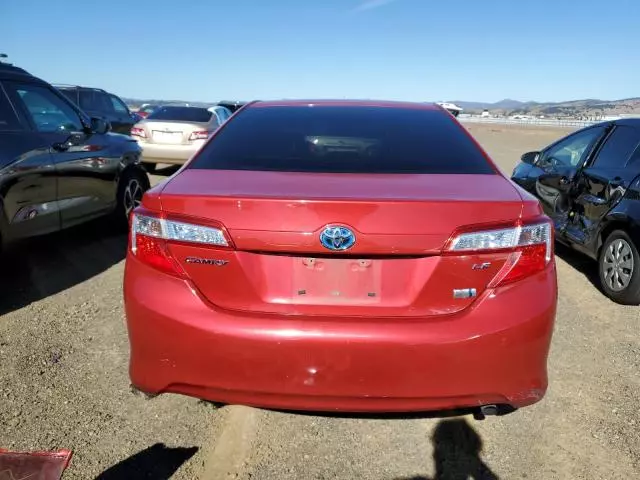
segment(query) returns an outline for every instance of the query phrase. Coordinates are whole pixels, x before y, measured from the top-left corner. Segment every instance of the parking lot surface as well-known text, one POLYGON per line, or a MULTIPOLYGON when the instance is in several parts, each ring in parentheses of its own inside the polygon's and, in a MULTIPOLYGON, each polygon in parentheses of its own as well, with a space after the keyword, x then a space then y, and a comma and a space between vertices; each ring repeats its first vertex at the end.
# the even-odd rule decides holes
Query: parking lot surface
MULTIPOLYGON (((595 264, 563 248, 558 248, 559 302, 555 334, 550 357, 550 390, 542 402, 507 416, 478 421, 471 418, 348 418, 294 414, 233 407, 216 408, 202 401, 173 395, 147 400, 130 392, 127 374, 128 348, 121 293, 126 237, 113 232, 105 220, 88 226, 27 242, 13 250, 3 259, 0 280, 0 447, 21 450, 70 448, 75 454, 65 479, 171 478, 308 479, 445 479, 449 478, 610 479, 640 478, 640 344, 638 307, 624 307, 612 303, 598 290, 595 264)), ((467 124, 468 128, 507 174, 523 152, 541 147, 565 134, 565 130, 507 125, 467 124)), ((155 174, 154 183, 165 177, 155 174)))

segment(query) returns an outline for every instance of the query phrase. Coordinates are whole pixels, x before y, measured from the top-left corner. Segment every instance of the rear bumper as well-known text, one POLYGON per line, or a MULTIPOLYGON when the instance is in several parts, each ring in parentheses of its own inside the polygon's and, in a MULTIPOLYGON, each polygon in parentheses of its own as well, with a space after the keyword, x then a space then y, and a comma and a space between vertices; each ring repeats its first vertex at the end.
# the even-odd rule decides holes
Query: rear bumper
POLYGON ((292 317, 243 314, 217 310, 202 300, 187 282, 164 275, 142 264, 130 255, 127 259, 124 285, 125 303, 131 351, 130 374, 133 385, 147 393, 174 392, 225 403, 237 403, 261 407, 300 410, 367 412, 404 412, 476 407, 487 404, 507 404, 517 408, 535 403, 543 397, 547 388, 547 359, 556 311, 557 291, 555 265, 551 265, 545 272, 485 296, 462 313, 437 319, 292 317))
POLYGON ((205 141, 198 141, 193 144, 186 145, 157 144, 138 142, 142 150, 142 162, 153 163, 183 164, 193 156, 201 147, 205 141))

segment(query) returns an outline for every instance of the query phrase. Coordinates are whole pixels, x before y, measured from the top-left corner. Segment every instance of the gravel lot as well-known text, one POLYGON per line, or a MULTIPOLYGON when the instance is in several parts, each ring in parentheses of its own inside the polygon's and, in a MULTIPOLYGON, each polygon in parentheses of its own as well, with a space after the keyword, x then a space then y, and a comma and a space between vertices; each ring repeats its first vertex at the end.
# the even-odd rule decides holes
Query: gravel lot
MULTIPOLYGON (((0 447, 20 450, 70 448, 75 453, 64 479, 104 479, 137 478, 168 479, 225 478, 222 460, 233 457, 231 479, 466 479, 469 474, 475 478, 584 479, 640 479, 640 349, 638 308, 617 306, 605 298, 594 285, 596 269, 591 262, 562 248, 558 252, 560 295, 557 323, 550 361, 550 391, 541 403, 508 416, 478 422, 469 417, 448 419, 436 418, 386 419, 321 417, 254 410, 237 435, 230 434, 242 415, 227 407, 217 410, 209 404, 174 395, 148 400, 130 393, 127 375, 128 346, 123 314, 121 287, 126 237, 112 234, 105 221, 26 243, 3 258, 0 280, 0 447)), ((508 174, 521 153, 544 145, 565 133, 559 129, 471 124, 467 127, 508 174)))
POLYGON ((127 375, 128 343, 124 323, 121 284, 126 237, 110 235, 109 225, 103 222, 29 242, 3 259, 0 313, 0 447, 23 450, 69 448, 75 453, 65 479, 167 478, 184 463, 176 478, 197 479, 202 461, 201 449, 215 432, 216 417, 210 405, 183 397, 169 396, 150 401, 130 393, 127 375))

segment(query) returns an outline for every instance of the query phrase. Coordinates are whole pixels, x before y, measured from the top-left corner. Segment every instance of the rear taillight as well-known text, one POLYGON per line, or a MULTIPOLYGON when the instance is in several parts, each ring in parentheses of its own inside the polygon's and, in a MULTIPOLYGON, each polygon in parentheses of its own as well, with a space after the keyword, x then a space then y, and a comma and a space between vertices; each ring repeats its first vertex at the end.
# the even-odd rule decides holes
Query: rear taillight
POLYGON ((190 134, 189 139, 190 141, 207 139, 209 135, 209 131, 195 131, 190 134))
POLYGON ((142 138, 146 138, 146 133, 143 128, 135 127, 134 126, 131 130, 131 136, 137 136, 142 138))
POLYGON ((488 286, 492 288, 516 281, 541 271, 550 263, 553 257, 553 227, 550 221, 545 220, 528 223, 520 223, 506 228, 484 229, 487 227, 473 231, 467 231, 456 234, 448 243, 446 251, 450 253, 467 254, 473 254, 492 253, 500 251, 510 252, 504 265, 492 280, 488 286))
POLYGON ((222 226, 206 225, 191 223, 180 218, 173 218, 169 216, 163 216, 142 210, 133 212, 131 217, 130 240, 130 249, 132 254, 142 262, 157 269, 176 276, 185 277, 185 273, 179 263, 173 256, 171 252, 171 244, 189 244, 207 247, 220 248, 231 248, 231 242, 222 226))

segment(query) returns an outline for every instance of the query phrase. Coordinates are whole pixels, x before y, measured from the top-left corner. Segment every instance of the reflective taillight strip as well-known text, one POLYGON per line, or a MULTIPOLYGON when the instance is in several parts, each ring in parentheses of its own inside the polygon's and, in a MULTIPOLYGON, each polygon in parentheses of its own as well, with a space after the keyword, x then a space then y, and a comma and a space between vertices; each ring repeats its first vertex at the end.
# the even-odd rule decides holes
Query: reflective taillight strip
POLYGON ((134 126, 131 130, 131 135, 133 136, 137 136, 142 138, 146 138, 146 133, 143 128, 135 127, 134 126))
POLYGON ((157 216, 152 216, 134 212, 132 216, 131 237, 135 246, 136 235, 143 235, 166 240, 171 241, 202 244, 214 246, 229 247, 229 242, 226 237, 224 231, 220 228, 189 223, 157 216))
POLYGON ((509 250, 527 246, 544 244, 547 248, 546 261, 550 261, 552 253, 553 234, 551 222, 546 220, 523 224, 518 223, 508 228, 482 229, 475 231, 468 231, 457 234, 449 241, 446 250, 454 252, 489 252, 499 250, 509 250))
POLYGON ((501 252, 508 252, 509 256, 500 270, 487 286, 492 288, 512 282, 541 271, 550 263, 553 257, 553 244, 554 240, 552 223, 547 219, 542 220, 538 219, 530 222, 517 222, 508 227, 501 227, 492 228, 485 226, 476 230, 470 229, 454 235, 448 243, 444 253, 457 254, 476 254, 501 252))
POLYGON ((190 141, 197 140, 207 139, 209 136, 209 132, 207 131, 195 131, 190 134, 189 139, 190 141))

